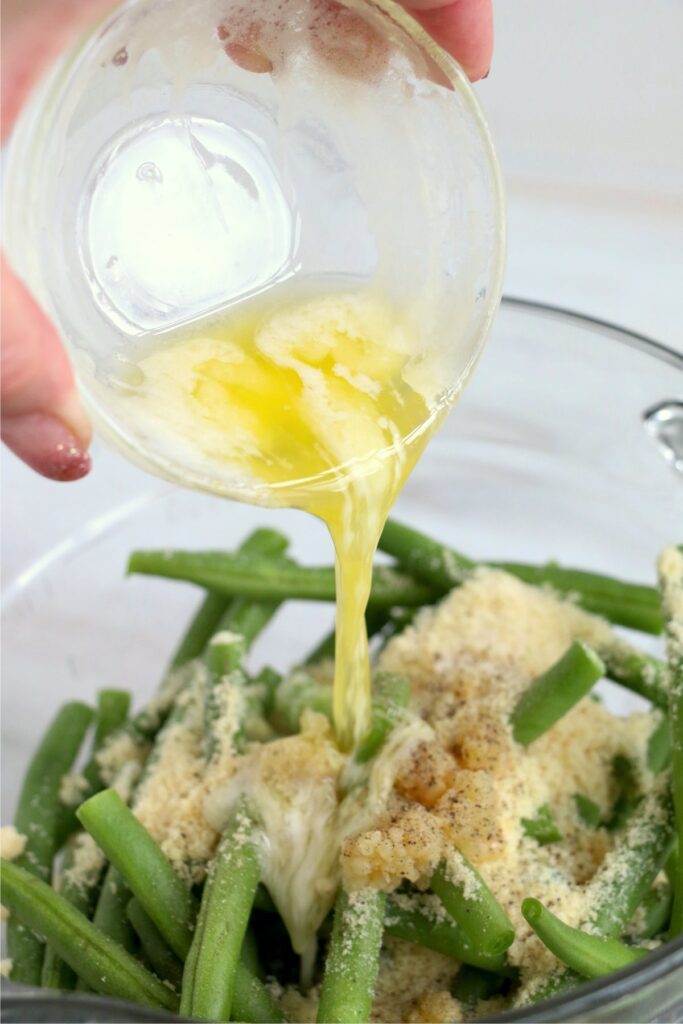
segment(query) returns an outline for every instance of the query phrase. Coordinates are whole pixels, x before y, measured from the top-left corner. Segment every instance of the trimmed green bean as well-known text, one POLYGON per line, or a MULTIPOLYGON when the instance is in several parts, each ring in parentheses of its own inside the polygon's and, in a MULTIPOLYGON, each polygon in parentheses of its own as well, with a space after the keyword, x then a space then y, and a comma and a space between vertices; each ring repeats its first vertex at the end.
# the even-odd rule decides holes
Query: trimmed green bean
POLYGON ((281 674, 269 666, 265 666, 254 678, 254 684, 263 688, 263 713, 266 720, 270 719, 273 712, 276 698, 277 690, 283 680, 281 674))
POLYGON ((597 651, 604 663, 608 678, 637 694, 663 710, 667 709, 667 696, 666 671, 664 663, 650 655, 644 654, 616 636, 608 643, 599 645, 597 651))
POLYGON ((658 723, 650 735, 648 742, 646 759, 648 770, 653 774, 658 774, 670 765, 671 759, 671 731, 668 719, 665 714, 659 714, 658 723))
POLYGON ((668 677, 668 707, 671 738, 672 783, 675 814, 675 829, 678 847, 678 859, 672 879, 673 899, 669 936, 673 938, 683 933, 683 547, 672 547, 663 552, 659 561, 659 578, 662 608, 666 626, 668 677))
MULTIPOLYGON (((294 600, 335 601, 335 575, 333 567, 303 567, 290 561, 251 557, 220 552, 192 552, 136 551, 131 556, 128 567, 129 574, 141 574, 181 580, 216 590, 232 597, 243 597, 255 600, 294 600)), ((411 606, 432 603, 434 599, 433 591, 392 568, 381 566, 373 569, 373 584, 369 602, 371 606, 411 606)))
MULTIPOLYGON (((137 551, 130 558, 128 572, 182 580, 219 591, 230 597, 244 597, 257 600, 300 600, 335 601, 335 576, 333 567, 301 567, 290 561, 253 558, 221 552, 185 552, 137 551)), ((617 637, 597 651, 605 664, 607 675, 621 685, 645 697, 659 707, 666 707, 667 696, 662 674, 663 666, 654 658, 640 653, 617 637)), ((368 607, 411 607, 432 604, 444 595, 446 589, 422 584, 392 567, 378 566, 373 571, 373 582, 368 607)), ((627 588, 635 585, 616 583, 627 588)))
MULTIPOLYGON (((603 864, 588 885, 587 894, 592 909, 585 923, 592 933, 607 938, 616 938, 622 934, 669 856, 673 845, 673 810, 669 778, 662 774, 632 815, 618 845, 608 854, 603 864)), ((534 1003, 575 986, 580 975, 571 970, 553 972, 544 985, 538 987, 531 998, 534 1003)))
POLYGON ((494 972, 500 972, 506 963, 504 953, 489 954, 471 945, 460 927, 451 918, 445 919, 443 906, 437 896, 430 894, 418 895, 393 894, 388 897, 385 921, 385 930, 388 935, 428 948, 459 961, 494 972))
POLYGON ((578 793, 573 795, 578 815, 582 822, 587 826, 591 828, 596 829, 600 827, 602 818, 602 814, 599 806, 589 798, 583 794, 578 793))
POLYGON ((612 764, 612 775, 618 794, 609 817, 605 823, 605 827, 612 831, 617 831, 623 828, 642 799, 642 793, 639 775, 635 762, 630 758, 620 754, 614 757, 612 764))
POLYGON ((581 641, 574 641, 558 661, 533 681, 520 697, 510 717, 514 739, 522 745, 527 746, 546 732, 584 697, 604 673, 604 664, 594 651, 581 641))
POLYGON ((491 955, 503 953, 514 941, 515 934, 511 923, 493 894, 476 869, 457 849, 451 855, 451 862, 442 862, 431 877, 430 888, 438 895, 447 911, 462 930, 471 946, 491 955))
POLYGON ((136 952, 138 945, 136 935, 127 917, 127 906, 132 894, 126 885, 122 875, 111 863, 106 871, 93 917, 93 922, 100 931, 115 941, 130 953, 136 952))
MULTIPOLYGON (((302 664, 305 667, 317 664, 325 660, 334 660, 336 647, 336 632, 333 628, 306 657, 302 664)), ((392 610, 385 607, 376 607, 367 609, 365 617, 368 639, 382 631, 392 617, 392 610)))
POLYGON ((639 922, 640 926, 636 931, 630 931, 633 941, 638 942, 646 941, 661 934, 666 930, 670 920, 673 897, 672 889, 669 883, 653 886, 646 895, 637 911, 636 918, 639 922))
POLYGON ((93 990, 105 995, 172 1010, 177 1009, 177 999, 165 985, 108 937, 101 934, 91 922, 43 881, 15 864, 2 861, 0 867, 3 901, 16 919, 21 921, 25 927, 46 938, 59 954, 93 990))
POLYGON ((222 616, 227 608, 230 598, 221 593, 208 591, 205 595, 170 661, 169 670, 179 668, 196 658, 200 656, 209 640, 214 633, 222 616))
POLYGON ((330 686, 318 682, 301 670, 296 670, 281 681, 275 693, 272 724, 280 733, 293 734, 299 731, 301 716, 304 710, 310 709, 322 714, 332 721, 332 690, 330 686))
POLYGON ((332 934, 329 945, 319 1003, 317 1019, 320 1024, 364 1024, 369 1018, 378 969, 387 895, 377 890, 365 889, 350 894, 340 887, 336 902, 332 934))
POLYGON ((284 1024, 285 1018, 264 984, 248 968, 243 962, 238 962, 235 971, 232 1005, 232 1019, 247 1024, 284 1024))
POLYGON ((537 899, 529 898, 522 902, 522 912, 527 922, 550 951, 567 966, 586 978, 597 978, 620 969, 646 956, 648 952, 627 945, 615 939, 587 933, 567 925, 548 910, 537 899))
MULTIPOLYGON (((253 602, 243 598, 235 598, 230 602, 219 623, 216 631, 205 648, 203 659, 208 672, 206 706, 206 753, 209 760, 228 743, 242 751, 256 720, 263 719, 263 706, 256 696, 257 690, 247 681, 243 666, 244 657, 255 640, 275 614, 281 603, 276 601, 253 602), (240 724, 235 735, 227 736, 221 722, 226 676, 230 676, 229 685, 237 687, 244 699, 240 724)), ((239 549, 239 554, 278 557, 285 552, 288 542, 284 536, 272 530, 256 530, 239 549)), ((261 722, 261 733, 266 731, 265 722, 261 722)))
POLYGON ((548 845, 561 840, 562 835, 553 817, 548 805, 544 804, 539 809, 534 819, 522 818, 521 821, 525 834, 529 837, 534 839, 541 845, 548 845))
MULTIPOLYGON (((611 577, 563 567, 553 563, 537 566, 508 562, 490 562, 490 566, 501 569, 529 584, 539 586, 549 586, 560 594, 575 596, 578 602, 584 609, 616 623, 647 632, 661 633, 662 621, 656 591, 653 587, 623 582, 611 577)), ((445 592, 462 583, 477 565, 460 553, 394 520, 388 520, 379 543, 379 549, 391 555, 408 571, 445 592)))
POLYGON ((79 820, 103 850, 108 859, 121 874, 127 886, 139 901, 175 953, 182 959, 186 956, 190 945, 192 925, 196 911, 194 898, 183 882, 176 874, 160 848, 115 791, 110 789, 97 794, 78 809, 79 820))
MULTIPOLYGON (((63 858, 58 885, 54 887, 65 900, 90 919, 95 908, 105 865, 104 857, 98 858, 96 852, 88 847, 93 841, 84 833, 79 833, 72 841, 63 858), (87 871, 81 867, 83 856, 87 857, 87 871)), ((42 986, 62 990, 71 990, 76 986, 77 976, 75 971, 59 957, 54 949, 48 945, 46 949, 42 972, 42 986)))
POLYGON ((201 1020, 226 1021, 230 1019, 235 989, 235 977, 261 871, 256 827, 245 802, 241 801, 224 833, 216 858, 210 866, 191 947, 186 960, 182 986, 181 1013, 201 1020))
POLYGON ((355 753, 355 758, 358 763, 365 763, 371 759, 383 745, 388 735, 400 719, 410 700, 410 683, 405 677, 387 673, 380 673, 373 682, 373 694, 370 729, 359 745, 355 753))
POLYGON ((589 900, 594 905, 587 922, 593 932, 609 937, 621 935, 667 859, 673 844, 673 810, 670 789, 670 779, 663 774, 641 802, 629 821, 620 842, 609 854, 588 885, 589 900))
POLYGON ((170 948, 156 926, 137 899, 133 897, 128 903, 126 910, 127 916, 140 941, 141 948, 158 977, 163 981, 169 982, 175 992, 180 993, 182 981, 183 965, 170 948))
MULTIPOLYGON (((61 708, 49 726, 32 758, 23 781, 15 817, 15 828, 27 838, 24 851, 15 863, 45 881, 50 881, 54 858, 61 844, 64 806, 59 798, 62 777, 72 768, 93 717, 93 710, 81 702, 71 702, 61 708)), ((44 953, 44 943, 15 920, 10 919, 7 925, 8 954, 12 961, 11 979, 25 984, 40 985, 44 953)))
MULTIPOLYGON (((259 958, 258 947, 253 929, 248 927, 246 931, 240 955, 241 960, 245 967, 256 977, 264 977, 259 958)), ((254 901, 254 907, 256 903, 256 895, 254 901)))
MULTIPOLYGON (((91 755, 81 774, 85 785, 79 793, 78 803, 82 802, 90 796, 102 789, 104 785, 97 756, 109 738, 123 727, 127 720, 131 699, 129 691, 115 689, 105 689, 98 692, 94 726, 94 733, 91 755)), ((60 831, 60 845, 79 827, 75 814, 75 806, 65 806, 60 831)))

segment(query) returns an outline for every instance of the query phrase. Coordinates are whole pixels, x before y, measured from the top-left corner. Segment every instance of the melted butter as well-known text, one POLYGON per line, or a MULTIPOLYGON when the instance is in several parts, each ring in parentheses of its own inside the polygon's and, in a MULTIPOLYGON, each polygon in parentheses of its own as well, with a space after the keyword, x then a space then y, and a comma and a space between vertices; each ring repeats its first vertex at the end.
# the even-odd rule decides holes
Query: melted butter
POLYGON ((422 719, 409 715, 395 727, 377 756, 367 765, 357 765, 351 756, 341 754, 326 718, 309 710, 302 717, 302 733, 252 748, 229 783, 215 790, 204 803, 204 814, 218 833, 224 829, 230 814, 242 794, 247 792, 262 825, 265 845, 262 861, 262 877, 288 930, 294 950, 302 956, 302 980, 305 987, 311 982, 310 973, 315 959, 317 931, 333 905, 341 874, 340 852, 344 839, 369 829, 385 809, 400 766, 419 743, 434 743, 434 731, 422 719))
POLYGON ((364 735, 370 720, 370 684, 368 646, 364 615, 370 590, 372 562, 378 539, 391 507, 433 429, 435 417, 426 400, 410 383, 416 355, 407 328, 395 310, 361 292, 327 295, 271 310, 251 306, 222 322, 204 323, 138 362, 146 382, 131 399, 152 428, 155 421, 194 449, 196 457, 253 483, 257 500, 305 510, 321 518, 329 529, 336 552, 337 594, 337 651, 334 688, 335 734, 340 748, 347 751, 364 735))

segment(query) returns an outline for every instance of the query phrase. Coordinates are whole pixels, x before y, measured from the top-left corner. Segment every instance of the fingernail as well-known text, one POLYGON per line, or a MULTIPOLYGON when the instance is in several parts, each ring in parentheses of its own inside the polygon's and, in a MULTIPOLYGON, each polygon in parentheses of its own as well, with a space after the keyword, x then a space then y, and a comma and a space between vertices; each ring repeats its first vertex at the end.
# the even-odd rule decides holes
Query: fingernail
POLYGON ((89 421, 84 411, 77 391, 73 388, 54 410, 55 418, 70 430, 77 441, 83 448, 87 449, 92 438, 92 429, 89 421))
POLYGON ((91 459, 86 448, 77 438, 71 429, 59 419, 51 415, 42 413, 34 413, 13 417, 8 417, 2 421, 2 439, 15 454, 34 470, 47 478, 58 481, 75 481, 87 475, 91 468, 91 459))

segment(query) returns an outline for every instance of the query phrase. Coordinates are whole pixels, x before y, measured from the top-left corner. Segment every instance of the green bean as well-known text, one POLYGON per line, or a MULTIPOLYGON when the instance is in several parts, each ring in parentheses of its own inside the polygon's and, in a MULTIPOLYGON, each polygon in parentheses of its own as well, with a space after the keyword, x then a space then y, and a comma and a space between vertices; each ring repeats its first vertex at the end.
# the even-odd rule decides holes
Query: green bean
POLYGON ((534 819, 522 818, 521 821, 524 832, 527 836, 534 839, 541 845, 548 845, 561 840, 562 835, 553 817, 548 804, 544 804, 539 809, 534 819))
POLYGON ((635 762, 625 755, 619 754, 614 757, 612 764, 612 776, 618 794, 608 819, 605 823, 605 827, 611 831, 617 831, 623 828, 642 799, 642 792, 639 774, 635 762))
MULTIPOLYGON (((573 595, 584 609, 616 623, 655 633, 661 632, 662 620, 656 590, 651 587, 626 583, 607 577, 572 569, 564 569, 554 564, 538 567, 512 563, 489 563, 533 585, 548 585, 560 594, 573 595)), ((385 527, 379 546, 381 550, 396 557, 401 567, 436 589, 432 600, 463 582, 476 564, 456 552, 407 527, 390 520, 385 527)), ((597 653, 604 663, 606 673, 610 679, 642 696, 657 706, 667 709, 667 693, 663 664, 653 657, 643 654, 617 636, 597 648, 597 653)))
POLYGON ((605 672, 608 678, 643 697, 657 707, 667 710, 667 690, 665 665, 659 660, 649 655, 642 653, 616 636, 608 642, 597 645, 597 652, 605 664, 605 672))
MULTIPOLYGON (((334 660, 336 645, 336 633, 333 628, 306 657, 302 663, 304 667, 314 665, 325 660, 334 660)), ((381 606, 367 609, 365 617, 368 639, 382 631, 392 616, 392 610, 381 606)))
MULTIPOLYGON (((74 837, 63 858, 57 890, 63 898, 88 918, 91 918, 96 905, 105 864, 104 857, 99 855, 90 838, 81 832, 74 837)), ((76 986, 77 980, 76 972, 58 956, 55 950, 48 945, 45 954, 42 972, 42 987, 70 990, 76 986)))
MULTIPOLYGON (((82 773, 86 785, 80 795, 82 801, 102 788, 99 765, 96 756, 110 735, 120 729, 127 719, 130 703, 130 695, 126 690, 106 689, 98 692, 92 754, 82 773)), ((83 850, 83 833, 79 833, 65 852, 61 865, 58 892, 85 915, 90 918, 95 907, 105 865, 103 858, 100 865, 92 864, 81 878, 74 877, 74 853, 83 850)), ((77 982, 77 974, 48 946, 46 950, 42 971, 42 986, 63 990, 72 990, 77 982)), ((76 830, 78 823, 74 807, 68 807, 63 817, 62 828, 64 838, 76 830)))
POLYGON ((619 843, 609 854, 588 885, 588 896, 593 908, 587 922, 593 932, 609 937, 617 937, 623 932, 668 857, 673 845, 673 812, 670 789, 670 779, 665 775, 661 775, 631 817, 619 843))
POLYGON ((247 1024, 284 1024, 285 1018, 266 987, 248 968, 244 963, 238 962, 235 972, 233 997, 232 1002, 232 1019, 247 1024))
POLYGON ((671 735, 671 749, 673 797, 675 812, 675 829, 678 847, 678 862, 672 879, 673 893, 673 906, 668 937, 673 938, 683 933, 683 546, 677 548, 672 546, 663 552, 659 561, 659 578, 662 608, 666 626, 669 702, 668 710, 671 735))
POLYGON ((388 735, 400 719, 409 703, 410 695, 410 682, 404 677, 387 673, 381 673, 374 679, 370 729, 361 741, 355 753, 355 760, 359 763, 365 763, 373 757, 384 743, 388 735))
POLYGON ((599 806, 589 798, 583 794, 578 793, 573 795, 578 815, 582 822, 587 826, 591 828, 596 829, 600 827, 602 818, 602 814, 599 806))
MULTIPOLYGON (((585 923, 592 933, 607 938, 616 938, 622 934, 669 856, 673 843, 673 811, 669 778, 662 774, 632 815, 618 844, 609 854, 588 885, 587 890, 588 903, 592 908, 585 923)), ((570 970, 556 972, 534 991, 531 1001, 536 1002, 576 986, 578 974, 570 970)))
POLYGON ((438 895, 446 909, 461 929, 472 947, 490 955, 500 954, 507 950, 514 940, 515 934, 509 919, 476 869, 459 851, 454 850, 447 861, 442 862, 432 876, 430 884, 432 890, 438 895))
MULTIPOLYGON (((257 977, 264 977, 259 958, 258 947, 253 929, 248 927, 246 931, 240 955, 240 959, 249 972, 257 977)), ((256 905, 256 895, 254 901, 254 908, 256 905)))
POLYGON ((126 885, 122 875, 111 863, 106 871, 93 917, 93 922, 100 931, 115 941, 127 951, 133 953, 137 951, 138 944, 136 934, 127 917, 127 906, 132 894, 126 885))
POLYGON ((668 719, 665 714, 658 714, 658 721, 648 740, 646 760, 648 769, 652 774, 658 774, 670 765, 671 759, 671 731, 668 719))
POLYGON ((229 1021, 234 995, 235 976, 261 872, 258 845, 260 836, 243 799, 234 812, 222 838, 217 854, 209 870, 192 944, 187 957, 183 978, 181 1008, 183 1014, 202 1020, 229 1021))
POLYGON ((567 966, 586 978, 597 978, 620 969, 646 956, 648 952, 627 945, 615 939, 587 933, 567 925, 548 910, 537 899, 529 898, 522 902, 522 912, 527 922, 550 951, 567 966))
POLYGON ((140 941, 141 948, 158 977, 163 981, 169 982, 175 992, 180 992, 182 981, 183 965, 170 948, 154 923, 136 898, 132 898, 128 903, 126 910, 127 916, 140 941))
MULTIPOLYGON (((76 802, 80 803, 104 787, 100 767, 97 756, 109 738, 124 726, 129 712, 131 698, 127 691, 114 689, 105 689, 98 692, 95 716, 95 727, 91 755, 81 774, 84 785, 76 802)), ((60 846, 79 827, 75 814, 75 806, 65 806, 60 831, 60 846)))
POLYGON ((225 594, 209 591, 205 595, 199 607, 171 659, 169 670, 179 668, 200 656, 209 640, 214 633, 220 620, 226 609, 230 599, 225 594))
MULTIPOLYGON (((279 560, 217 552, 193 552, 135 551, 130 558, 127 572, 182 580, 213 589, 232 597, 240 596, 254 600, 294 600, 335 601, 335 575, 333 567, 302 567, 288 560, 279 560)), ((381 566, 374 569, 370 606, 413 606, 433 602, 433 591, 390 567, 381 566)))
MULTIPOLYGON (((623 582, 607 576, 561 567, 554 563, 538 566, 507 562, 503 563, 493 562, 487 564, 501 569, 531 585, 548 586, 561 594, 573 595, 584 609, 616 623, 647 632, 659 633, 663 627, 655 588, 623 582)), ((404 569, 445 592, 462 583, 476 566, 470 559, 416 531, 390 519, 386 525, 379 543, 379 549, 396 558, 404 569)))
POLYGON ((103 934, 82 914, 44 882, 15 864, 2 861, 0 867, 3 901, 17 919, 22 921, 25 927, 46 938, 59 954, 95 992, 143 1004, 176 1010, 177 999, 166 986, 114 942, 103 934))
MULTIPOLYGON (((250 601, 243 597, 237 597, 230 602, 220 619, 216 629, 216 633, 226 632, 242 638, 242 650, 239 644, 227 644, 223 652, 223 660, 216 660, 216 655, 222 650, 209 639, 206 655, 213 655, 210 659, 211 666, 215 672, 221 675, 240 667, 243 656, 277 611, 280 602, 272 601, 258 602, 250 601)), ((257 529, 239 548, 238 555, 249 557, 256 556, 267 558, 278 558, 283 555, 288 546, 288 539, 279 532, 267 529, 257 529)))
MULTIPOLYGON (((185 552, 140 551, 132 553, 127 572, 184 580, 219 591, 230 597, 241 596, 257 600, 302 600, 333 601, 335 597, 335 576, 333 567, 301 567, 288 560, 273 560, 216 552, 185 552)), ((605 663, 607 676, 621 685, 645 697, 659 707, 666 707, 666 689, 663 679, 663 666, 655 658, 642 654, 616 637, 596 651, 605 663)), ((391 567, 379 566, 373 570, 373 582, 369 603, 370 607, 412 607, 435 603, 449 588, 425 585, 391 567)), ((648 591, 652 589, 611 581, 618 588, 626 588, 624 600, 628 604, 630 589, 648 591)), ((648 617, 654 622, 649 611, 643 611, 643 618, 648 617)), ((600 612, 609 618, 608 609, 600 612)), ((612 618, 620 622, 614 611, 612 618)))
POLYGON ((505 975, 493 973, 464 963, 458 972, 450 993, 460 1002, 469 1007, 474 1007, 479 1001, 489 999, 498 994, 502 989, 508 980, 505 975))
POLYGON ((330 686, 317 682, 301 670, 295 670, 281 682, 275 694, 272 723, 279 732, 286 734, 299 732, 301 715, 307 708, 324 715, 332 722, 332 691, 330 686))
POLYGON ((506 963, 504 953, 488 954, 471 944, 459 926, 449 917, 444 917, 444 910, 440 900, 433 894, 393 894, 388 897, 385 924, 386 934, 435 951, 459 961, 494 972, 500 972, 506 963))
POLYGON ((672 889, 669 883, 654 886, 647 894, 638 909, 636 917, 639 923, 638 929, 630 933, 635 942, 643 942, 661 934, 665 931, 670 920, 673 897, 672 889))
POLYGON ((254 679, 254 684, 263 688, 263 713, 266 719, 270 718, 273 712, 276 698, 277 690, 282 681, 282 675, 271 667, 265 665, 260 671, 254 679))
POLYGON ((121 874, 127 886, 139 901, 175 953, 182 959, 186 956, 190 945, 190 933, 196 910, 193 897, 145 828, 136 818, 116 792, 112 789, 103 791, 84 803, 78 810, 79 820, 103 850, 108 859, 121 874))
MULTIPOLYGON (((15 827, 26 839, 25 849, 15 863, 45 881, 50 881, 54 858, 60 846, 64 806, 58 797, 62 778, 71 769, 93 717, 92 709, 79 702, 71 702, 62 707, 48 728, 32 758, 22 784, 15 817, 15 827)), ((12 960, 11 979, 27 984, 40 985, 44 951, 44 943, 24 928, 21 924, 10 919, 7 926, 8 955, 12 960)))
POLYGON ((584 696, 604 673, 604 665, 592 649, 580 641, 574 641, 558 661, 534 680, 519 698, 510 718, 515 740, 526 747, 546 732, 584 696))
MULTIPOLYGON (((280 602, 268 601, 255 602, 242 598, 235 598, 230 602, 204 652, 203 660, 207 670, 206 725, 206 753, 209 760, 222 750, 227 743, 242 751, 253 730, 253 721, 263 718, 263 707, 256 695, 253 685, 248 685, 243 666, 244 657, 255 640, 272 618, 279 607, 280 602), (221 720, 227 686, 238 688, 242 697, 242 719, 234 735, 227 735, 221 720)), ((281 556, 287 548, 288 542, 284 536, 272 530, 256 530, 244 543, 238 551, 243 555, 281 556)), ((260 737, 264 739, 266 726, 264 721, 260 737)))
POLYGON ((364 1023, 368 1022, 378 969, 386 901, 386 894, 370 888, 349 893, 342 887, 337 896, 332 934, 328 950, 319 1003, 317 1019, 320 1024, 364 1023))

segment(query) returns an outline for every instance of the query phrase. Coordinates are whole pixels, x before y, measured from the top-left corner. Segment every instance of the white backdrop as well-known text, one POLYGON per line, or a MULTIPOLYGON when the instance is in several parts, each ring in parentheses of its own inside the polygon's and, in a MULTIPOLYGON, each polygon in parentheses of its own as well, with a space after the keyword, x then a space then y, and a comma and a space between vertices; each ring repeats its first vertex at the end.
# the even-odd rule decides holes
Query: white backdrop
POLYGON ((619 322, 683 349, 683 0, 495 0, 496 48, 491 76, 477 87, 497 144, 508 187, 509 213, 509 251, 506 291, 568 306, 619 322))

